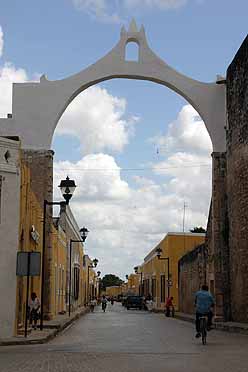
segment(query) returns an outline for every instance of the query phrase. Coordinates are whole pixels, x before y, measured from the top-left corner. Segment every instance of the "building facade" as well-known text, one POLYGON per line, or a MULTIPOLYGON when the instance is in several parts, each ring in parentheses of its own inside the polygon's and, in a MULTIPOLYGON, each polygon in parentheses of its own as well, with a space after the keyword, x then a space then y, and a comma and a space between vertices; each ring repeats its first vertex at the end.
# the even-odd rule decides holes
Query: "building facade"
POLYGON ((1 300, 0 313, 0 338, 11 337, 15 332, 16 290, 16 258, 18 249, 19 239, 20 215, 19 216, 20 198, 20 142, 16 139, 11 139, 0 137, 0 235, 1 239, 0 250, 0 296, 1 300))
POLYGON ((60 209, 59 222, 61 227, 65 233, 66 243, 67 264, 66 277, 66 303, 68 308, 70 302, 71 311, 74 311, 81 306, 85 305, 85 286, 84 284, 87 280, 83 266, 84 248, 79 231, 80 229, 68 205, 61 205, 60 209))
MULTIPOLYGON (((20 200, 20 214, 19 237, 19 244, 18 248, 19 252, 38 252, 42 254, 43 212, 41 206, 31 188, 31 179, 30 170, 25 163, 21 161, 20 171, 21 169, 20 200)), ((16 314, 16 328, 18 333, 24 326, 26 311, 27 276, 21 276, 17 277, 16 314)), ((41 276, 30 277, 30 281, 28 298, 30 298, 31 293, 35 292, 39 299, 40 298, 41 290, 41 276)))
MULTIPOLYGON (((162 241, 155 247, 152 250, 145 258, 143 264, 139 266, 139 271, 142 272, 142 294, 146 297, 152 297, 155 309, 162 309, 165 307, 166 297, 173 296, 176 310, 178 310, 179 300, 178 266, 178 263, 180 259, 185 253, 190 251, 200 244, 204 242, 205 238, 205 234, 189 233, 168 233, 162 241), (161 258, 157 258, 157 249, 161 248, 161 258)), ((141 282, 141 274, 139 279, 141 282)))

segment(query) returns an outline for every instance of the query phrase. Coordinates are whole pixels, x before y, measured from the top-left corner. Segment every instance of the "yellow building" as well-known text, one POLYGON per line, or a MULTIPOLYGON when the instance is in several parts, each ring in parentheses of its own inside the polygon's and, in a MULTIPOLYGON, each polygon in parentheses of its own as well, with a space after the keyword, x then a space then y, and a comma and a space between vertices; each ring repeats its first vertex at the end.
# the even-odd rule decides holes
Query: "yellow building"
MULTIPOLYGON (((42 247, 43 211, 40 205, 31 189, 30 169, 22 163, 21 166, 21 177, 20 220, 20 228, 19 251, 25 252, 30 251, 42 253, 42 247)), ((16 330, 20 329, 24 326, 25 316, 26 294, 27 277, 17 277, 17 288, 16 311, 16 330)), ((35 292, 40 299, 41 281, 40 277, 30 277, 29 298, 32 292, 35 292)))
POLYGON ((126 295, 128 291, 128 283, 126 282, 122 284, 121 287, 121 293, 122 295, 126 295))
POLYGON ((139 272, 142 272, 142 293, 146 296, 150 295, 153 297, 154 307, 158 309, 164 308, 166 299, 169 296, 173 296, 176 310, 178 309, 178 261, 185 253, 191 251, 197 246, 205 241, 205 234, 189 233, 168 233, 162 241, 145 257, 144 262, 139 268, 139 272), (158 247, 161 251, 161 255, 160 260, 157 256, 157 251, 158 247))
POLYGON ((83 260, 83 284, 82 284, 84 296, 84 304, 87 305, 92 298, 98 298, 100 295, 100 281, 99 277, 96 272, 97 269, 94 266, 94 260, 91 260, 89 256, 88 255, 84 255, 83 260))
POLYGON ((120 286, 110 286, 112 287, 107 287, 106 290, 106 296, 111 297, 115 297, 117 298, 120 294, 121 296, 122 291, 122 287, 120 286))
POLYGON ((131 294, 139 295, 139 288, 140 282, 139 284, 140 278, 138 274, 129 274, 128 277, 127 292, 131 294))
POLYGON ((66 311, 66 283, 67 261, 67 254, 66 235, 63 229, 59 224, 59 219, 55 218, 53 222, 52 231, 52 257, 51 284, 50 298, 51 308, 51 317, 55 316, 58 314, 64 314, 66 311))

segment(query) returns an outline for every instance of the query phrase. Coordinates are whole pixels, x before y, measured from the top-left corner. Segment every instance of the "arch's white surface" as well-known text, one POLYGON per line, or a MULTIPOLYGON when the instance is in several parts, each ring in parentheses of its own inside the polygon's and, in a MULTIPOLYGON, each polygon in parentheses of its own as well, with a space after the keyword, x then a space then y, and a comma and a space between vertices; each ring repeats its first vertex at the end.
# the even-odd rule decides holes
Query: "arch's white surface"
POLYGON ((213 144, 213 151, 222 152, 226 150, 225 130, 226 114, 226 105, 225 100, 226 90, 224 85, 215 83, 205 83, 194 80, 179 73, 169 66, 154 53, 148 45, 145 33, 144 26, 138 31, 135 21, 132 21, 128 31, 122 28, 119 42, 109 53, 97 62, 79 73, 62 80, 50 81, 43 75, 38 83, 19 83, 13 84, 12 118, 0 119, 0 136, 17 135, 21 138, 23 148, 34 149, 50 149, 54 131, 61 116, 72 100, 81 92, 89 87, 102 81, 117 78, 148 80, 168 87, 182 96, 196 109, 203 119, 213 144), (126 44, 130 41, 136 41, 139 46, 139 61, 125 61, 125 54, 126 44))

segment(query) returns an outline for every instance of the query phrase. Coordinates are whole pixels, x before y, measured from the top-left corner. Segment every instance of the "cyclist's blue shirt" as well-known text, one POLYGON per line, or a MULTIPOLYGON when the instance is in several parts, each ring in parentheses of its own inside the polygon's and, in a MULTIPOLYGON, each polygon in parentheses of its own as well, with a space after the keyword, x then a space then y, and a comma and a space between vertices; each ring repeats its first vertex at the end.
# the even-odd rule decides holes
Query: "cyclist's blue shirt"
POLYGON ((195 298, 196 308, 196 312, 204 314, 209 312, 211 307, 214 303, 214 300, 212 295, 207 291, 200 290, 196 293, 195 298))

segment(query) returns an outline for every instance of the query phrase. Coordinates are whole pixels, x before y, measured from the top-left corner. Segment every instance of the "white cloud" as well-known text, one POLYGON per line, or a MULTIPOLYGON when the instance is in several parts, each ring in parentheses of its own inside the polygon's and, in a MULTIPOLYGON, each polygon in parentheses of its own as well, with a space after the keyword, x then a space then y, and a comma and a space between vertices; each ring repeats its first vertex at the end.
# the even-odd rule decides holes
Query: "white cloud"
POLYGON ((86 200, 100 201, 105 200, 105 201, 124 200, 129 197, 129 191, 128 184, 120 178, 120 169, 117 165, 113 157, 106 154, 97 153, 99 154, 91 154, 87 155, 78 162, 73 164, 68 161, 57 162, 54 167, 54 170, 56 177, 63 177, 66 171, 68 170, 72 178, 76 179, 79 186, 76 190, 75 197, 79 199, 82 198, 86 200))
MULTIPOLYGON (((30 81, 26 71, 22 68, 17 68, 13 63, 9 62, 4 62, 0 67, 0 117, 6 117, 7 114, 12 112, 12 84, 17 83, 30 81)), ((2 28, 0 25, 0 58, 3 51, 3 43, 4 45, 2 28)), ((37 72, 33 77, 32 81, 37 80, 39 74, 37 72)))
POLYGON ((95 18, 101 21, 108 23, 118 23, 123 22, 122 15, 134 9, 141 10, 147 9, 150 10, 154 10, 158 9, 161 10, 165 10, 176 9, 185 5, 188 0, 72 0, 74 6, 78 9, 86 12, 95 18))
POLYGON ((107 90, 97 86, 94 86, 81 93, 70 105, 62 117, 56 130, 56 135, 72 135, 78 138, 83 153, 89 153, 102 151, 105 149, 120 152, 128 142, 134 131, 134 124, 139 120, 137 117, 125 118, 125 113, 127 104, 125 99, 115 97, 108 93, 107 90))
POLYGON ((21 68, 16 68, 13 64, 9 63, 6 63, 2 66, 0 66, 0 117, 3 117, 12 112, 12 86, 13 82, 24 82, 28 80, 28 78, 27 74, 25 70, 21 68))
POLYGON ((128 8, 140 7, 157 8, 163 10, 173 9, 178 8, 186 4, 188 0, 124 0, 125 3, 128 8))
POLYGON ((0 25, 0 58, 2 55, 3 51, 4 41, 2 28, 0 25))
POLYGON ((203 124, 196 115, 195 111, 188 105, 183 107, 176 120, 170 126, 165 135, 156 138, 163 139, 163 143, 170 143, 160 161, 153 165, 154 173, 161 176, 160 183, 152 177, 134 176, 135 185, 131 186, 122 178, 122 174, 114 158, 105 154, 87 155, 75 164, 69 162, 57 163, 55 167, 55 186, 69 170, 69 175, 75 179, 78 186, 77 192, 71 202, 71 206, 80 226, 86 225, 91 232, 86 244, 91 256, 97 256, 100 260, 100 270, 104 273, 114 272, 124 278, 125 274, 131 272, 134 266, 141 263, 146 254, 161 240, 168 231, 182 231, 183 211, 183 205, 186 201, 186 231, 193 226, 206 226, 210 201, 211 183, 211 145, 208 141, 208 135, 203 124), (200 138, 194 130, 195 125, 198 129, 202 126, 200 138), (198 164, 209 164, 200 168, 198 164), (196 140, 201 143, 195 144, 196 140), (177 130, 173 126, 178 126, 177 130), (174 143, 174 148, 170 145, 174 143))
POLYGON ((121 22, 121 18, 119 16, 117 12, 111 10, 112 7, 109 6, 109 3, 111 3, 111 0, 110 1, 102 0, 72 0, 74 4, 77 9, 82 10, 86 12, 95 18, 99 19, 103 22, 108 23, 119 23, 121 22))
POLYGON ((160 134, 149 140, 156 144, 158 148, 160 154, 168 154, 173 151, 174 152, 190 152, 203 153, 208 155, 212 147, 210 138, 206 130, 204 123, 195 110, 191 105, 185 105, 181 110, 176 120, 169 124, 169 128, 165 136, 160 134))
POLYGON ((189 105, 185 105, 180 112, 176 120, 171 123, 166 134, 157 136, 152 139, 158 148, 161 160, 154 165, 154 174, 166 176, 165 192, 171 195, 175 195, 180 201, 185 200, 188 204, 192 219, 198 224, 195 217, 199 218, 199 214, 206 214, 208 210, 211 193, 211 178, 212 174, 211 165, 211 158, 212 146, 211 141, 204 124, 195 110, 189 105))

